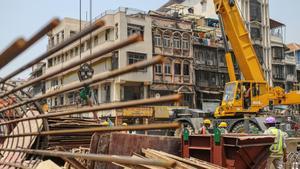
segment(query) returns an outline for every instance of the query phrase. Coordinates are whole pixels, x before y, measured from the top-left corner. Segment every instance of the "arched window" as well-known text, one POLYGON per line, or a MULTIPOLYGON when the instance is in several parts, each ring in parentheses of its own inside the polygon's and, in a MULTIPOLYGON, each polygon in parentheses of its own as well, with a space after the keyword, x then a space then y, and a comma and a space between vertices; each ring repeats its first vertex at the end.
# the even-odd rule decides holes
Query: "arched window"
POLYGON ((168 48, 172 47, 171 46, 171 37, 172 33, 171 32, 167 30, 168 31, 164 31, 163 34, 163 47, 168 48))
POLYGON ((173 35, 173 47, 176 49, 180 49, 181 47, 181 34, 179 32, 175 32, 173 35))
POLYGON ((190 35, 187 33, 183 33, 182 46, 183 49, 188 50, 190 47, 190 35))
POLYGON ((164 63, 164 73, 167 75, 171 75, 171 69, 172 61, 170 59, 166 59, 164 63))

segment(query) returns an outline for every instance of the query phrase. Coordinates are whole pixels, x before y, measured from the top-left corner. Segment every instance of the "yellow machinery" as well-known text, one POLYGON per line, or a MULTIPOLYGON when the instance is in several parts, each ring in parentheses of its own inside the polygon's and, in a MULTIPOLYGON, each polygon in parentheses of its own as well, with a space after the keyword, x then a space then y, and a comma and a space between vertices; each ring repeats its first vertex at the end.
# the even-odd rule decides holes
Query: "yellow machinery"
POLYGON ((238 116, 246 113, 249 114, 255 114, 269 105, 271 107, 275 105, 285 105, 300 104, 300 91, 294 91, 287 93, 280 87, 270 87, 266 81, 257 56, 252 44, 249 34, 246 28, 235 1, 233 0, 214 0, 216 11, 219 17, 224 39, 224 45, 226 53, 226 59, 230 80, 230 82, 226 84, 222 104, 215 110, 214 116, 218 118, 238 116), (239 68, 245 80, 236 80, 232 59, 227 42, 226 36, 230 42, 232 48, 239 68))

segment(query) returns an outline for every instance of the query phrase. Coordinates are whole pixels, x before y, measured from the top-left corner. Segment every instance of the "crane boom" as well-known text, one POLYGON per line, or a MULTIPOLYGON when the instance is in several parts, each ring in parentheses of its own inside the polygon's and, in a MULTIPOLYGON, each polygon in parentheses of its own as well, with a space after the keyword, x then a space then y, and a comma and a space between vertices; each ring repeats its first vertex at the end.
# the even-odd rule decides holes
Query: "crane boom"
POLYGON ((265 81, 264 75, 260 64, 248 32, 242 18, 240 14, 237 6, 234 0, 214 0, 215 8, 218 15, 222 18, 223 22, 224 30, 231 44, 237 62, 245 80, 261 81, 265 81))

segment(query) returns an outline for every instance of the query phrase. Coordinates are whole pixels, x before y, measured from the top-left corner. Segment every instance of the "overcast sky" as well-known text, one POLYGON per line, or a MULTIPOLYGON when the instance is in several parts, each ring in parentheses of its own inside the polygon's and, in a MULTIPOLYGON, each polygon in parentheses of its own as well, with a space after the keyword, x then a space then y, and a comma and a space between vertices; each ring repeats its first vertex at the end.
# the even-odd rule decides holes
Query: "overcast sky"
MULTIPOLYGON (((79 0, 0 0, 0 20, 1 24, 0 33, 0 51, 6 48, 8 44, 18 37, 22 36, 28 38, 52 18, 55 16, 60 18, 67 17, 79 18, 79 0)), ((286 42, 296 42, 300 43, 300 34, 298 30, 300 30, 300 26, 297 10, 300 6, 300 0, 290 0, 286 1, 278 0, 270 0, 270 16, 274 19, 286 24, 287 28, 287 33, 286 42)), ((102 12, 109 9, 115 9, 119 7, 131 7, 146 11, 151 10, 155 10, 168 1, 169 0, 93 0, 92 16, 96 17, 102 12)), ((47 43, 46 38, 44 38, 16 59, 2 69, 0 71, 0 78, 6 75, 16 68, 20 67, 34 58, 45 52, 47 43)), ((82 0, 82 18, 86 19, 86 12, 89 12, 89 0, 82 0)), ((27 75, 28 71, 18 76, 19 78, 27 75)))

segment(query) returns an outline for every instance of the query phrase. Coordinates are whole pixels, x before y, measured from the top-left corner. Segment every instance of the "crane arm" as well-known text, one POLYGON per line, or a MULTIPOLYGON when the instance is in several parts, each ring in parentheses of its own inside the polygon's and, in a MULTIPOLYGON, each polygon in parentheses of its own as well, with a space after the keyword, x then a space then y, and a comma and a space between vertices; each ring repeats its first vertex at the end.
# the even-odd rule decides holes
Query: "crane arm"
POLYGON ((222 18, 224 27, 225 34, 226 34, 230 42, 238 64, 241 72, 246 80, 265 81, 264 75, 262 69, 255 51, 253 46, 248 32, 234 0, 214 0, 215 8, 218 15, 222 18))

